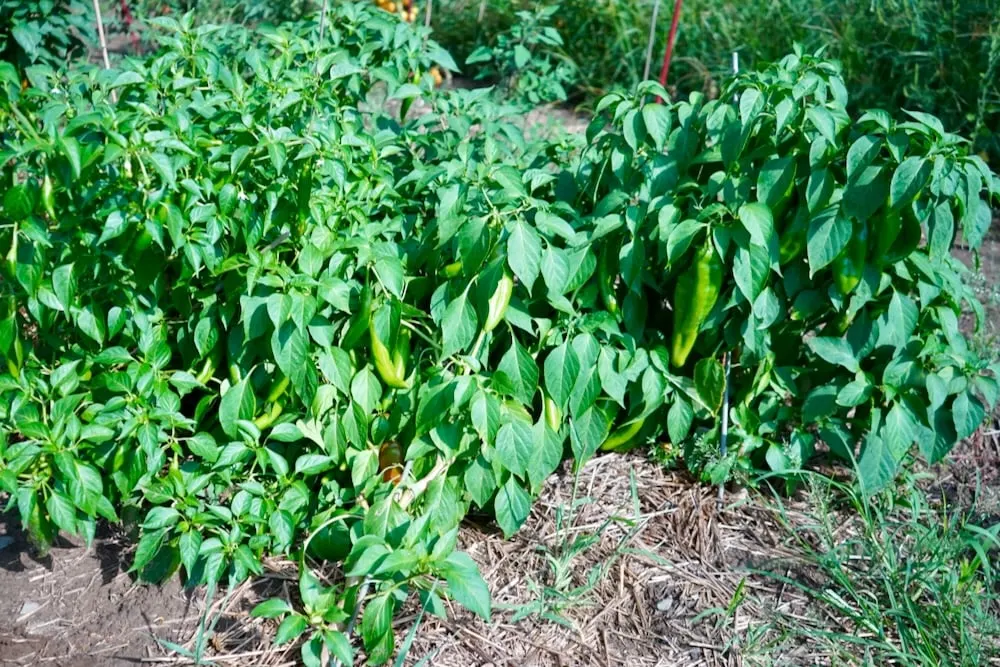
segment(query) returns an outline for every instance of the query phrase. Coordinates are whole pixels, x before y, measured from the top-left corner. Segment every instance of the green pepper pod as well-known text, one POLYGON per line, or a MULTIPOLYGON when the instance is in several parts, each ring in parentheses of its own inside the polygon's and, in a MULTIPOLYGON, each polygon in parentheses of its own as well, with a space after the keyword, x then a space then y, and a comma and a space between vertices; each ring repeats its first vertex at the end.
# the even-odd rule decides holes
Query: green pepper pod
POLYGON ((277 401, 285 394, 290 383, 289 378, 283 374, 279 372, 279 377, 272 385, 266 399, 266 403, 273 403, 277 401))
POLYGON ((833 263, 834 282, 841 295, 846 296, 856 288, 863 275, 866 263, 867 251, 867 223, 862 223, 854 227, 854 233, 844 249, 833 263))
POLYGON ((645 424, 645 418, 640 418, 627 423, 608 436, 599 448, 603 451, 619 452, 626 451, 640 444, 637 437, 645 424))
POLYGON ((263 414, 254 419, 254 425, 261 431, 269 429, 283 412, 283 406, 280 402, 276 402, 271 405, 271 409, 263 414))
POLYGON ((377 372, 382 379, 388 386, 398 389, 409 389, 405 379, 405 369, 402 375, 397 370, 397 366, 394 357, 387 344, 379 335, 379 328, 386 323, 381 321, 383 317, 383 313, 391 318, 388 308, 384 307, 371 314, 369 328, 372 358, 377 372), (376 322, 377 317, 380 321, 376 322))
POLYGON ((406 382, 407 372, 407 367, 410 356, 410 331, 405 327, 401 327, 397 335, 396 342, 392 357, 395 376, 403 380, 404 387, 409 387, 406 382))
POLYGON ((5 279, 14 282, 15 276, 18 252, 18 223, 15 221, 12 233, 11 244, 5 258, 5 260, 0 266, 0 271, 5 279))
POLYGON ((50 219, 55 222, 56 218, 54 204, 54 186, 50 176, 47 172, 42 180, 41 197, 41 201, 43 209, 50 219))
POLYGON ((361 291, 358 309, 354 316, 354 319, 343 336, 341 343, 342 348, 349 351, 358 345, 370 324, 371 307, 372 299, 372 291, 370 285, 365 284, 361 291))
POLYGON ((900 231, 886 253, 885 264, 893 264, 909 256, 918 248, 922 240, 922 225, 911 206, 904 206, 900 212, 900 231))
POLYGON ((808 207, 798 206, 792 221, 787 228, 779 234, 779 257, 780 265, 784 266, 800 258, 807 248, 807 234, 809 223, 808 207))
POLYGON ((678 368, 684 365, 696 341, 700 327, 711 312, 719 296, 722 283, 722 264, 709 237, 698 251, 690 267, 678 277, 675 287, 673 304, 674 316, 674 323, 671 344, 671 364, 678 368))
POLYGON ((620 309, 616 293, 614 287, 614 276, 611 272, 608 265, 609 260, 608 256, 610 251, 605 247, 600 256, 598 264, 598 283, 601 296, 605 309, 610 313, 617 316, 620 309))
POLYGON ((223 345, 218 343, 204 362, 201 369, 196 376, 197 381, 203 385, 205 384, 213 377, 222 357, 223 345))
POLYGON ((887 262, 890 255, 890 250, 899 236, 903 226, 901 213, 895 212, 886 212, 874 221, 872 229, 873 243, 871 260, 880 266, 887 262))
POLYGON ((561 426, 562 418, 562 411, 556 403, 551 397, 545 396, 543 409, 546 422, 551 430, 558 432, 561 426))
POLYGON ((463 267, 463 261, 456 261, 445 266, 441 271, 442 275, 447 278, 452 278, 461 274, 463 267))
POLYGON ((512 296, 514 285, 513 278, 505 271, 488 303, 488 310, 486 319, 483 328, 484 332, 489 332, 496 328, 503 320, 507 311, 512 296))

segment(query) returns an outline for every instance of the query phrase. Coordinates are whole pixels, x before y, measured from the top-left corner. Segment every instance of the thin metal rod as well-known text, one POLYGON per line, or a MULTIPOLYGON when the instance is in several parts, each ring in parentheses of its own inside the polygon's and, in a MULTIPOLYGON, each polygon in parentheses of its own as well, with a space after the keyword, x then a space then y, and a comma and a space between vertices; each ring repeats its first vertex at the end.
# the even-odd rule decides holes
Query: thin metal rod
POLYGON ((652 16, 644 65, 643 80, 648 80, 651 68, 651 64, 657 28, 657 24, 658 16, 661 0, 655 0, 653 8, 652 16))
MULTIPOLYGON (((325 28, 328 6, 328 0, 323 0, 321 11, 319 30, 319 41, 318 48, 322 49, 322 44, 325 32, 325 28)), ((320 75, 320 58, 316 58, 316 74, 320 75)))

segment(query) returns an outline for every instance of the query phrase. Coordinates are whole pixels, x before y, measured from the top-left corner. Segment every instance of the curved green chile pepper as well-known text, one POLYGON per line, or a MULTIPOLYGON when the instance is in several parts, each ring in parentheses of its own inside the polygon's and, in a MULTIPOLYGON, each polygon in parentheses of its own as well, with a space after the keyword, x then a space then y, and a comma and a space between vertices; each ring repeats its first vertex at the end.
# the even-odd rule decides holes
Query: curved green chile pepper
POLYGON ((885 263, 892 264, 906 258, 918 248, 922 240, 922 226, 911 206, 904 206, 900 213, 900 229, 897 237, 886 253, 885 263))
POLYGON ((369 326, 372 356, 377 373, 388 386, 399 389, 409 389, 405 379, 405 370, 402 375, 398 373, 394 358, 385 342, 380 339, 377 333, 377 328, 372 322, 369 326))
POLYGON ((674 319, 671 343, 671 364, 677 367, 683 366, 695 344, 700 327, 712 310, 718 298, 722 283, 722 264, 709 237, 696 255, 690 267, 679 275, 675 286, 673 303, 674 319))
POLYGON ((280 402, 276 402, 271 405, 271 410, 255 418, 253 424, 261 431, 271 427, 281 414, 283 411, 283 406, 280 402))
POLYGON ((205 360, 203 366, 196 376, 197 381, 204 386, 215 374, 215 372, 222 358, 223 346, 220 341, 215 347, 209 356, 205 360))
POLYGON ((600 256, 598 264, 598 281, 600 292, 605 309, 613 315, 617 315, 620 309, 617 297, 614 288, 614 277, 609 270, 608 265, 608 249, 605 247, 600 256))
POLYGON ((361 291, 359 306, 354 320, 347 329, 341 342, 341 347, 346 350, 350 350, 357 346, 370 324, 370 320, 372 297, 372 291, 370 285, 366 284, 361 291))
POLYGON ((600 447, 601 451, 608 451, 615 452, 626 451, 638 445, 639 441, 636 438, 645 424, 645 418, 640 418, 624 425, 608 436, 608 437, 600 447))
POLYGON ((490 332, 503 321, 513 293, 514 283, 511 276, 504 272, 493 294, 490 298, 488 304, 488 313, 483 328, 484 332, 490 332))
POLYGON ((787 228, 779 234, 779 257, 780 265, 784 266, 802 256, 807 246, 807 234, 809 223, 808 207, 798 206, 792 221, 787 228))
POLYGON ((846 246, 839 256, 833 261, 833 268, 834 282, 840 294, 846 296, 854 290, 862 278, 865 268, 867 253, 867 227, 866 222, 854 227, 854 233, 846 246))
POLYGON ((43 209, 50 219, 54 221, 56 217, 54 206, 54 189, 52 179, 47 172, 42 180, 41 197, 41 201, 43 209))
POLYGON ((903 226, 901 213, 896 212, 885 212, 875 221, 871 232, 873 237, 873 245, 871 258, 873 262, 881 266, 886 263, 890 255, 890 249, 900 235, 903 226))
POLYGON ((283 374, 279 372, 279 377, 272 385, 266 399, 266 403, 273 403, 279 400, 285 393, 290 383, 289 378, 283 374))

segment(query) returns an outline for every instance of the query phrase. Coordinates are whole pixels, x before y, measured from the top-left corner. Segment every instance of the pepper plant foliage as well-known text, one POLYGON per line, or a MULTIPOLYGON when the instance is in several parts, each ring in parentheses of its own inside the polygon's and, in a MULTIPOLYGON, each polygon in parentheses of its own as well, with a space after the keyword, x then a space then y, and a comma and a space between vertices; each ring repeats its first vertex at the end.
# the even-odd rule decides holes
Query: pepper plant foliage
POLYGON ((443 594, 488 618, 490 598, 471 558, 455 549, 458 523, 473 506, 493 513, 506 535, 526 521, 532 498, 567 454, 579 465, 599 451, 668 440, 709 479, 756 465, 787 471, 811 461, 821 440, 831 456, 859 459, 860 482, 870 489, 889 482, 914 442, 933 460, 974 429, 997 396, 996 372, 975 356, 957 327, 964 306, 979 309, 949 251, 957 230, 973 247, 982 239, 1000 183, 960 140, 923 114, 901 122, 874 111, 852 122, 836 66, 802 54, 733 82, 722 101, 644 102, 657 85, 606 98, 586 138, 530 141, 487 91, 435 91, 426 70, 455 64, 424 32, 363 4, 335 9, 322 44, 315 24, 250 32, 158 18, 161 50, 147 60, 128 60, 113 70, 31 68, 25 90, 14 67, 0 63, 1 248, 7 249, 0 279, 0 482, 36 544, 45 550, 59 530, 93 537, 97 518, 121 522, 139 535, 133 571, 154 581, 181 571, 190 583, 233 582, 261 572, 264 556, 286 553, 301 562, 300 599, 267 601, 255 613, 282 618, 276 641, 301 638, 304 663, 317 666, 325 653, 352 663, 351 613, 361 606, 360 634, 369 661, 383 663, 394 653, 392 615, 414 591, 431 613, 444 614, 443 594), (321 584, 310 568, 317 559, 343 563, 344 579, 321 584), (728 453, 716 455, 727 377, 731 418, 728 453), (432 114, 404 115, 415 97, 432 105, 432 114))

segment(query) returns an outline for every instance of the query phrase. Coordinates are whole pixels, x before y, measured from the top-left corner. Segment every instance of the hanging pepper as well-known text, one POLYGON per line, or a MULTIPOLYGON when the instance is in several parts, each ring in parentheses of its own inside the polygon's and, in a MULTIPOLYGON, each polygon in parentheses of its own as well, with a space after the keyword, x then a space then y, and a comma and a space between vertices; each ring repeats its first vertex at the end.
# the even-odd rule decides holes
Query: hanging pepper
POLYGON ((544 405, 543 409, 546 422, 549 428, 553 431, 558 432, 561 426, 562 418, 562 411, 553 399, 546 395, 544 401, 544 405))
POLYGON ((261 431, 269 429, 283 412, 283 406, 281 402, 276 402, 271 405, 270 410, 254 419, 254 425, 261 431))
POLYGON ((203 385, 207 383, 215 374, 215 372, 222 358, 223 348, 223 344, 219 341, 205 360, 202 367, 196 376, 196 380, 203 385))
POLYGON ((900 228, 897 236, 887 252, 884 260, 886 264, 893 264, 909 256, 918 248, 922 240, 922 225, 911 206, 904 206, 900 212, 900 228))
MULTIPOLYGON (((372 313, 369 326, 372 357, 378 374, 388 386, 398 389, 409 389, 405 376, 405 357, 397 342, 396 348, 391 352, 386 341, 380 337, 379 329, 384 329, 383 333, 387 333, 393 329, 391 306, 386 305, 372 313), (401 361, 401 369, 397 367, 397 360, 401 361)), ((408 338, 404 342, 408 348, 408 338)))
POLYGON ((600 292, 605 309, 611 314, 616 316, 619 312, 619 305, 616 293, 614 287, 614 276, 611 272, 608 265, 609 261, 609 251, 606 246, 600 256, 598 264, 598 279, 600 292))
POLYGON ((290 383, 289 378, 279 371, 279 378, 273 383, 266 399, 266 403, 275 403, 285 394, 290 383))
POLYGON ((410 331, 405 327, 401 327, 397 335, 396 342, 393 353, 393 365, 396 377, 403 379, 405 387, 406 385, 405 379, 407 376, 407 366, 410 356, 410 331))
POLYGON ((403 454, 402 449, 399 443, 393 440, 385 442, 380 448, 379 453, 379 470, 382 474, 383 481, 398 485, 402 476, 401 468, 403 461, 403 454))
POLYGON ((809 217, 808 208, 800 205, 796 207, 795 213, 790 224, 779 234, 779 257, 780 265, 784 266, 802 256, 807 246, 807 234, 809 223, 809 217))
POLYGON ((358 308, 355 312, 354 318, 344 335, 341 343, 341 347, 348 351, 357 346, 370 323, 370 315, 372 299, 372 291, 370 286, 366 283, 363 287, 360 296, 358 308))
POLYGON ((603 451, 621 452, 631 449, 640 443, 637 437, 645 424, 645 418, 640 418, 627 423, 608 436, 599 448, 603 451))
POLYGON ((853 234, 847 245, 833 263, 834 280, 838 290, 842 295, 846 296, 854 290, 862 278, 866 264, 867 250, 867 223, 863 223, 855 225, 853 234))
POLYGON ((887 211, 874 220, 872 228, 873 244, 871 252, 871 260, 880 266, 884 265, 889 257, 889 251, 899 236, 902 229, 902 213, 887 211))
POLYGON ((47 172, 42 180, 41 197, 41 201, 43 209, 50 219, 55 222, 56 218, 54 204, 54 189, 52 179, 47 172))
POLYGON ((684 365, 696 341, 701 326, 712 310, 718 298, 722 283, 722 264, 709 237, 696 255, 690 267, 678 277, 675 287, 673 303, 674 317, 674 324, 671 345, 671 362, 676 368, 684 365))
POLYGON ((447 278, 452 278, 460 275, 463 268, 463 261, 456 261, 445 266, 441 271, 442 275, 447 278))
POLYGON ((496 328, 504 318, 512 296, 514 285, 513 278, 505 271, 488 303, 488 310, 486 319, 483 328, 485 332, 489 332, 496 328))
POLYGON ((5 279, 13 282, 15 279, 18 251, 18 223, 15 222, 13 228, 10 247, 3 263, 0 263, 0 271, 5 279))

